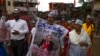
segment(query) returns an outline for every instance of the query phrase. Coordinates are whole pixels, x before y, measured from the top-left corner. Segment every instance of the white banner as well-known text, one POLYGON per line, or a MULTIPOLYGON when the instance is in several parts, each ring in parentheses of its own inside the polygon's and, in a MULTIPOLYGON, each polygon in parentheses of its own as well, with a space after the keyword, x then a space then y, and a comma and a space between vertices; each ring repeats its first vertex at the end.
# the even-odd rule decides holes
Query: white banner
POLYGON ((61 46, 63 46, 62 41, 63 41, 63 37, 67 34, 68 30, 65 28, 59 25, 53 24, 55 25, 50 25, 45 21, 44 20, 39 18, 38 22, 37 20, 36 29, 35 36, 33 37, 35 37, 33 41, 32 39, 31 47, 30 45, 29 52, 28 51, 27 56, 33 56, 31 55, 42 56, 40 55, 45 56, 59 56, 58 52, 59 52, 61 46))

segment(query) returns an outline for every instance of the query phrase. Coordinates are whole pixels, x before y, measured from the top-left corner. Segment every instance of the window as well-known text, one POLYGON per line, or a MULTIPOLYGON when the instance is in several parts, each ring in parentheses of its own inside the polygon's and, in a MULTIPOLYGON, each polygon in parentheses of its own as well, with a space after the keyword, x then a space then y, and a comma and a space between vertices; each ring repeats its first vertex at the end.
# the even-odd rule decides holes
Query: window
POLYGON ((11 2, 9 0, 8 2, 8 6, 11 6, 11 2))

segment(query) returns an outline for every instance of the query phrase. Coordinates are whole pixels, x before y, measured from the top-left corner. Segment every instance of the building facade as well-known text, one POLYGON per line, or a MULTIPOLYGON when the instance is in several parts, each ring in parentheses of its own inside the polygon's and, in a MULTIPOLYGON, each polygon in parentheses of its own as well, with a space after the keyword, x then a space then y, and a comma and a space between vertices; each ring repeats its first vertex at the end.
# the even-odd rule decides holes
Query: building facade
POLYGON ((7 6, 5 6, 8 14, 11 14, 14 8, 13 3, 15 1, 11 0, 7 0, 5 1, 6 5, 7 6))
POLYGON ((5 0, 0 0, 0 17, 1 15, 2 10, 6 9, 5 8, 5 0))
POLYGON ((26 2, 28 2, 31 10, 33 11, 37 11, 36 4, 37 6, 37 0, 5 0, 5 7, 7 11, 8 14, 11 14, 12 13, 14 8, 18 8, 22 11, 27 11, 25 7, 26 2))
POLYGON ((96 10, 99 10, 100 12, 100 0, 94 0, 94 8, 92 9, 96 10))
POLYGON ((100 32, 100 0, 94 0, 94 1, 93 5, 94 3, 93 8, 93 13, 95 24, 95 28, 96 34, 99 34, 100 32))

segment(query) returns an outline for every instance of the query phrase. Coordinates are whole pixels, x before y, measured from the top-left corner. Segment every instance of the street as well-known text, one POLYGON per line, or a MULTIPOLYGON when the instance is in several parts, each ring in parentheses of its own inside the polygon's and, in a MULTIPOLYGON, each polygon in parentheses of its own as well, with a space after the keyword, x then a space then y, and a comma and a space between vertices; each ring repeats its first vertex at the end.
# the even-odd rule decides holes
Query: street
POLYGON ((92 54, 91 52, 92 56, 100 56, 100 36, 99 36, 94 38, 94 42, 92 48, 92 52, 91 50, 92 54))

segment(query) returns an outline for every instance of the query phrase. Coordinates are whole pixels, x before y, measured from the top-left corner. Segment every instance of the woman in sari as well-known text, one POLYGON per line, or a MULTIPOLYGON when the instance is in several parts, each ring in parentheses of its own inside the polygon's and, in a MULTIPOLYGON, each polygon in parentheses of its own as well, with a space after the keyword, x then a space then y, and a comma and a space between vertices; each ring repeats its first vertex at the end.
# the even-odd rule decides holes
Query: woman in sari
POLYGON ((69 56, 88 56, 86 54, 88 49, 91 45, 91 41, 87 33, 83 30, 82 25, 82 21, 78 19, 77 19, 75 23, 74 28, 70 33, 69 31, 69 37, 70 43, 69 52, 69 56))

